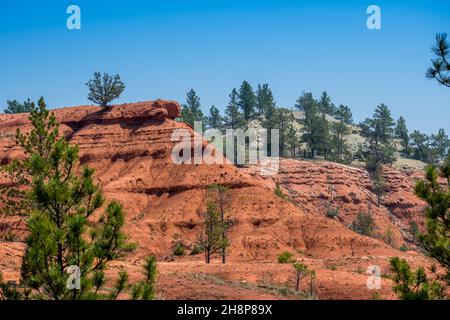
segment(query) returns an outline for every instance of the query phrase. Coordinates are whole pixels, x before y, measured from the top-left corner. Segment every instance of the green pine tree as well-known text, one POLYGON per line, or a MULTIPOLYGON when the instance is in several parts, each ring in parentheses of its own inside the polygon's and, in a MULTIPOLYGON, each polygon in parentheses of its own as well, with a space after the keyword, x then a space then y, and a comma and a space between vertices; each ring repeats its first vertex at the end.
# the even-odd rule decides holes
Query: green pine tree
POLYGON ((432 161, 429 162, 434 163, 435 163, 439 161, 444 160, 448 152, 450 144, 450 141, 448 135, 446 134, 444 129, 439 129, 437 134, 432 134, 430 138, 430 146, 433 152, 433 157, 432 161))
POLYGON ((300 111, 304 111, 309 108, 311 108, 315 105, 317 106, 318 103, 314 98, 311 92, 305 92, 303 91, 301 96, 296 100, 295 108, 296 108, 300 111))
POLYGON ((156 285, 156 280, 158 272, 157 267, 157 262, 155 256, 149 256, 145 258, 144 269, 144 280, 137 283, 132 286, 131 299, 134 300, 152 300, 156 298, 156 291, 155 293, 156 285))
POLYGON ((213 105, 210 109, 210 111, 208 119, 208 127, 211 128, 215 129, 222 130, 224 123, 223 117, 221 115, 219 110, 213 105))
POLYGON ((310 93, 304 93, 297 101, 296 107, 304 111, 305 115, 303 122, 304 126, 304 132, 301 141, 306 143, 309 152, 309 158, 314 158, 318 153, 326 157, 328 153, 330 146, 329 124, 324 115, 320 112, 317 101, 315 101, 310 93))
POLYGON ((394 285, 393 289, 401 300, 436 300, 443 299, 445 296, 443 289, 439 282, 428 279, 423 267, 419 267, 417 270, 413 271, 407 261, 398 257, 394 257, 390 259, 390 267, 394 274, 393 279, 394 285))
POLYGON ((225 111, 225 126, 230 129, 237 129, 242 127, 244 122, 244 119, 242 114, 240 111, 238 102, 239 96, 239 95, 236 89, 233 89, 229 97, 230 98, 229 103, 226 108, 225 111))
POLYGON ((243 81, 243 82, 240 88, 238 98, 239 98, 238 103, 239 106, 243 114, 245 122, 246 121, 247 122, 253 119, 255 115, 256 101, 256 97, 252 87, 251 86, 247 81, 243 81))
POLYGON ((274 109, 276 104, 271 90, 268 85, 269 84, 263 84, 262 86, 258 84, 258 87, 256 95, 256 104, 258 112, 258 115, 266 115, 266 112, 271 113, 270 109, 274 109))
POLYGON ((320 100, 318 102, 319 109, 321 113, 325 115, 326 114, 332 116, 334 116, 335 112, 337 111, 335 106, 332 102, 330 96, 326 93, 328 92, 324 91, 321 96, 320 100))
POLYGON ((427 202, 428 206, 425 210, 426 225, 426 232, 421 233, 416 230, 414 231, 423 249, 445 269, 445 274, 442 276, 434 265, 430 270, 435 276, 433 281, 428 278, 423 267, 418 268, 414 273, 407 262, 396 257, 391 259, 391 268, 395 272, 394 281, 395 284, 394 289, 400 299, 411 300, 425 300, 448 299, 446 293, 450 284, 450 172, 450 155, 439 169, 434 165, 430 165, 426 168, 425 175, 425 180, 418 181, 415 188, 416 195, 427 202), (439 176, 447 182, 445 188, 439 180, 439 176))
POLYGON ((300 142, 299 144, 300 138, 297 130, 295 127, 293 122, 288 125, 287 136, 287 142, 288 148, 290 152, 290 157, 294 158, 297 157, 298 151, 300 148, 300 142))
POLYGON ((34 106, 34 103, 28 99, 22 103, 16 100, 8 100, 7 102, 7 106, 4 110, 5 115, 6 114, 11 114, 28 113, 31 111, 34 106))
POLYGON ((213 255, 225 249, 229 244, 227 239, 222 236, 226 231, 227 226, 226 223, 223 223, 221 217, 221 213, 218 207, 216 200, 209 198, 207 201, 207 207, 203 217, 204 218, 202 231, 199 238, 198 244, 201 249, 205 255, 205 262, 209 264, 213 255))
POLYGON ((274 115, 274 127, 279 130, 279 153, 282 158, 286 155, 288 149, 289 133, 290 128, 293 126, 295 119, 293 114, 291 110, 284 108, 277 108, 274 115))
POLYGON ((205 120, 204 115, 201 109, 200 99, 192 88, 186 95, 186 103, 182 107, 181 116, 181 120, 186 123, 194 127, 194 121, 200 121, 203 123, 205 120))
POLYGON ((447 273, 445 278, 448 284, 450 284, 450 193, 450 155, 439 170, 433 165, 427 166, 425 175, 426 180, 422 180, 417 183, 415 190, 417 196, 427 202, 428 206, 425 211, 426 223, 426 233, 419 235, 419 239, 426 251, 434 258, 445 268, 447 273), (439 175, 447 182, 447 186, 443 187, 438 180, 439 175))
POLYGON ((226 249, 228 245, 228 240, 226 236, 226 232, 228 227, 227 206, 229 202, 230 198, 229 198, 231 190, 229 187, 223 185, 217 184, 213 184, 208 187, 208 189, 211 198, 216 202, 218 209, 220 213, 221 231, 222 231, 221 238, 223 246, 222 245, 221 251, 222 259, 222 263, 226 263, 226 249))
POLYGON ((402 152, 408 156, 410 152, 409 133, 407 128, 405 119, 401 116, 397 121, 396 127, 395 130, 395 137, 401 140, 402 152))
POLYGON ((450 45, 447 39, 447 33, 438 33, 436 36, 436 45, 432 47, 432 52, 435 54, 436 58, 432 59, 432 67, 429 68, 426 73, 426 77, 430 79, 435 79, 438 83, 447 87, 450 87, 450 45))
POLYGON ((412 158, 426 162, 430 161, 429 160, 429 156, 430 154, 429 143, 430 143, 428 135, 417 130, 415 130, 411 133, 410 137, 412 152, 412 158))
POLYGON ((346 106, 341 105, 336 109, 334 118, 338 121, 331 124, 331 128, 332 136, 331 135, 332 154, 331 159, 336 162, 343 163, 347 163, 351 162, 351 153, 345 139, 346 135, 350 134, 350 129, 348 124, 352 122, 352 115, 350 109, 346 106))
POLYGON ((368 151, 366 157, 366 164, 369 171, 375 170, 379 165, 386 164, 391 164, 395 161, 393 141, 395 122, 392 117, 389 109, 385 104, 380 104, 376 109, 372 118, 366 119, 362 125, 362 134, 368 139, 369 145, 368 151))

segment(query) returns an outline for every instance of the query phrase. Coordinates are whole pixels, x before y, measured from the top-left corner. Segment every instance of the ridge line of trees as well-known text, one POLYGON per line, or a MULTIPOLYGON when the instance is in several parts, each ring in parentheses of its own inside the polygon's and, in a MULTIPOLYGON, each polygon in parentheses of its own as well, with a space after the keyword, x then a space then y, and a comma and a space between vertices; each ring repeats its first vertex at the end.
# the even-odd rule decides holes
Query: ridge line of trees
POLYGON ((244 81, 239 89, 233 89, 229 96, 229 101, 222 115, 216 106, 212 105, 207 116, 203 112, 199 97, 193 88, 188 92, 186 98, 186 103, 182 105, 182 115, 180 120, 193 126, 195 120, 202 122, 204 130, 212 128, 222 130, 239 128, 244 129, 257 123, 263 128, 267 129, 270 136, 270 129, 279 129, 280 143, 280 156, 285 157, 313 159, 317 158, 335 162, 348 164, 355 160, 370 162, 372 167, 395 162, 397 153, 406 158, 437 164, 444 160, 450 148, 450 140, 444 129, 439 129, 437 133, 428 135, 417 130, 410 132, 407 127, 405 118, 401 116, 395 121, 388 106, 382 103, 376 107, 372 117, 366 119, 358 124, 354 122, 351 110, 348 106, 342 105, 336 106, 326 91, 322 93, 319 99, 315 99, 311 92, 303 92, 297 100, 294 107, 290 109, 277 106, 272 92, 268 84, 259 84, 255 92, 248 82, 244 81), (354 143, 353 147, 349 144, 350 135, 359 132, 366 141, 358 146, 354 143))

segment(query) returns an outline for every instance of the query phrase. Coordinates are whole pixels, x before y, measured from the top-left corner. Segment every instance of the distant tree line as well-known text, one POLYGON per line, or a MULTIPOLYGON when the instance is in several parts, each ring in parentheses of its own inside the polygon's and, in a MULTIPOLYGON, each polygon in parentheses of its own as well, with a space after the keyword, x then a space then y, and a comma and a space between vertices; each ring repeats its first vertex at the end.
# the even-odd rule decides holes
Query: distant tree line
POLYGON ((278 129, 280 140, 279 150, 282 157, 313 159, 317 158, 340 163, 350 163, 354 160, 361 160, 367 163, 369 171, 375 172, 380 165, 394 163, 398 153, 407 158, 415 159, 428 163, 439 163, 447 156, 450 145, 450 139, 443 129, 439 129, 437 133, 428 135, 417 130, 410 133, 406 124, 406 120, 402 117, 395 121, 388 106, 382 103, 376 107, 373 116, 358 124, 354 123, 351 109, 345 105, 336 106, 325 90, 317 100, 311 92, 303 92, 297 100, 293 108, 278 107, 271 89, 268 84, 258 85, 256 90, 245 80, 239 89, 233 89, 229 95, 229 101, 222 115, 219 109, 213 105, 209 110, 209 114, 205 115, 202 110, 200 98, 192 88, 187 94, 186 101, 182 106, 182 115, 180 120, 193 126, 195 121, 201 122, 204 129, 215 128, 223 131, 227 129, 244 129, 254 122, 258 122, 261 127, 267 129, 278 129), (357 150, 352 150, 349 141, 349 136, 353 130, 362 135, 366 142, 357 150))

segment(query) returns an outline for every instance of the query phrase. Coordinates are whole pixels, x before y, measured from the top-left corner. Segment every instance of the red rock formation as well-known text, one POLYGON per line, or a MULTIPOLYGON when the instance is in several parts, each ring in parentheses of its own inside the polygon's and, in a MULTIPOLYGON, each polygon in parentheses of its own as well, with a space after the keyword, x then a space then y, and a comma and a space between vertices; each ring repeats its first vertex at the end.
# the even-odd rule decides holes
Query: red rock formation
MULTIPOLYGON (((277 175, 266 177, 264 184, 273 189, 277 183, 281 185, 294 203, 306 212, 320 216, 325 216, 328 208, 339 208, 339 216, 335 219, 345 226, 349 226, 360 212, 372 212, 376 225, 375 236, 381 239, 385 236, 388 229, 392 230, 394 234, 394 246, 399 247, 412 238, 409 232, 411 220, 423 225, 423 209, 426 204, 415 196, 414 191, 415 180, 421 176, 416 173, 404 173, 388 166, 383 169, 382 175, 386 185, 386 192, 381 198, 381 202, 379 207, 377 197, 373 189, 373 184, 366 170, 330 162, 322 161, 306 161, 287 159, 282 159, 280 165, 280 169, 277 175)), ((243 169, 256 178, 260 177, 255 168, 243 169)))
MULTIPOLYGON (((334 201, 342 206, 344 223, 348 223, 356 212, 370 203, 375 207, 367 176, 360 170, 332 164, 319 165, 307 162, 283 161, 282 170, 278 178, 289 191, 297 206, 276 196, 273 191, 273 181, 265 182, 244 172, 229 164, 200 165, 194 164, 175 165, 171 159, 171 150, 176 142, 171 140, 171 135, 175 129, 193 130, 189 126, 172 120, 180 115, 180 107, 176 102, 157 100, 159 101, 120 105, 106 110, 90 106, 59 109, 54 111, 61 124, 61 130, 71 142, 79 146, 81 162, 94 168, 107 198, 122 201, 127 212, 125 230, 139 246, 135 253, 122 262, 129 267, 141 261, 144 256, 154 252, 161 260, 170 258, 174 244, 181 242, 189 249, 193 247, 201 230, 201 214, 205 207, 207 185, 217 182, 232 188, 228 210, 228 215, 233 223, 228 235, 231 243, 229 251, 230 263, 275 261, 278 254, 284 250, 290 250, 297 258, 322 259, 341 259, 345 257, 388 256, 399 253, 381 241, 358 235, 340 223, 320 216, 321 209, 331 196, 327 186, 331 185, 335 187, 334 201)), ((0 115, 0 160, 4 163, 21 156, 21 151, 14 143, 13 134, 18 127, 25 131, 30 128, 26 115, 0 115)), ((0 244, 0 270, 18 271, 20 258, 17 254, 23 246, 19 244, 0 244)), ((374 208, 381 223, 388 225, 387 215, 374 208)), ((191 259, 202 260, 201 255, 191 259)))

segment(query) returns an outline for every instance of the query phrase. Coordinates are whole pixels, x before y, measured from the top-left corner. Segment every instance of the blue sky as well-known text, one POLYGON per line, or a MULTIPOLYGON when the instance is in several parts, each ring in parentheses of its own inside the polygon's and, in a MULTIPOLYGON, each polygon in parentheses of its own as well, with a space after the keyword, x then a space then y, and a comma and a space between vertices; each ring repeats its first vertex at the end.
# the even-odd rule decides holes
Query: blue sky
POLYGON ((51 108, 84 104, 88 104, 85 83, 96 70, 120 74, 128 87, 118 102, 151 100, 159 98, 173 99, 183 102, 187 91, 193 87, 199 94, 205 113, 213 103, 222 111, 228 100, 228 94, 245 79, 255 86, 259 83, 269 83, 279 106, 291 107, 304 89, 318 95, 326 89, 336 104, 345 104, 352 108, 356 121, 372 114, 377 104, 383 102, 391 108, 394 116, 404 115, 411 129, 418 129, 430 133, 442 127, 450 133, 450 90, 424 78, 431 56, 430 50, 436 32, 450 32, 450 0, 399 1, 393 0, 352 1, 222 0, 130 0, 124 1, 90 0, 54 1, 50 0, 32 1, 2 1, 0 5, 0 106, 5 104, 7 99, 36 99, 43 94, 51 108), (373 3, 380 6, 382 14, 382 30, 371 31, 366 28, 366 8, 373 3), (66 28, 66 8, 71 4, 79 5, 82 13, 82 30, 71 31, 66 28))

